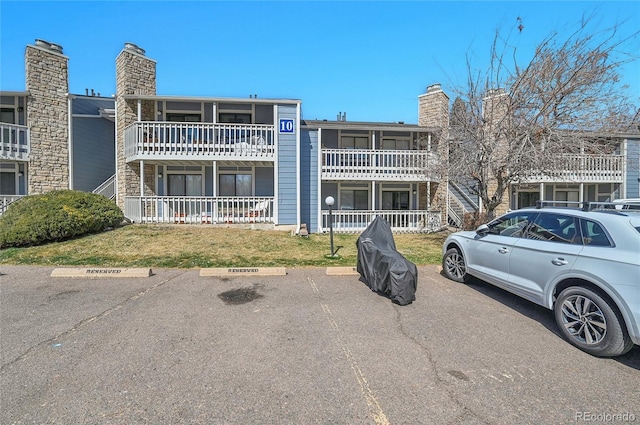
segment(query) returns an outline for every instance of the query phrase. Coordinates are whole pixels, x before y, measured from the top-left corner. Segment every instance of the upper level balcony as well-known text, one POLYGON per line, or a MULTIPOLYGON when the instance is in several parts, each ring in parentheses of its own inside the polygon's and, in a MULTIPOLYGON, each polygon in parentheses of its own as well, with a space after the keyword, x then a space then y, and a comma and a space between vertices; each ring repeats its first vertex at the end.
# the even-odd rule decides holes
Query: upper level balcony
POLYGON ((403 181, 432 181, 440 179, 442 174, 441 165, 438 157, 434 152, 418 150, 377 150, 355 149, 322 149, 322 179, 327 180, 403 181))
POLYGON ((179 122, 137 122, 127 127, 124 132, 125 157, 128 162, 140 160, 224 160, 247 161, 262 161, 273 162, 275 158, 275 129, 274 125, 243 124, 185 123, 179 122))
POLYGON ((573 154, 560 155, 550 162, 547 170, 542 170, 521 181, 521 183, 544 183, 583 182, 596 183, 600 182, 605 183, 622 183, 624 180, 624 167, 626 159, 625 155, 619 155, 615 154, 607 155, 573 154))
POLYGON ((30 136, 28 127, 26 126, 4 123, 0 123, 0 159, 6 160, 29 161, 30 143, 30 136))

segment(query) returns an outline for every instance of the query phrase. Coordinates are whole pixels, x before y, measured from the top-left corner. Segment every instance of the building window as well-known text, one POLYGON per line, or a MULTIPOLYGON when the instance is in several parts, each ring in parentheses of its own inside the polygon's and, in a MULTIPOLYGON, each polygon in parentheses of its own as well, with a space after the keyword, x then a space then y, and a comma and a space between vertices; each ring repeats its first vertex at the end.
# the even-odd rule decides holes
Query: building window
POLYGON ((168 184, 167 191, 169 196, 202 196, 202 174, 167 174, 168 184))
POLYGON ((341 147, 344 149, 368 149, 369 145, 368 140, 369 140, 367 136, 341 136, 341 147))
POLYGON ((15 124, 15 109, 13 108, 0 108, 0 122, 4 123, 15 124))
POLYGON ((368 190, 340 189, 340 209, 345 210, 368 210, 368 190))
POLYGON ((17 195, 16 186, 16 172, 0 172, 0 195, 17 195))
POLYGON ((382 140, 382 150, 409 150, 410 142, 408 139, 388 139, 386 138, 382 140))
POLYGON ((252 121, 252 115, 249 113, 242 113, 220 112, 219 117, 218 123, 233 123, 250 124, 252 121))
POLYGON ((219 174, 219 192, 220 196, 252 196, 252 174, 219 174))
POLYGON ((166 120, 170 122, 201 122, 201 114, 194 114, 174 113, 166 113, 166 120))
POLYGON ((528 207, 535 206, 537 201, 540 200, 540 191, 519 191, 517 194, 517 203, 516 208, 523 208, 528 207))
POLYGON ((382 210, 409 210, 409 197, 410 191, 382 191, 382 210))

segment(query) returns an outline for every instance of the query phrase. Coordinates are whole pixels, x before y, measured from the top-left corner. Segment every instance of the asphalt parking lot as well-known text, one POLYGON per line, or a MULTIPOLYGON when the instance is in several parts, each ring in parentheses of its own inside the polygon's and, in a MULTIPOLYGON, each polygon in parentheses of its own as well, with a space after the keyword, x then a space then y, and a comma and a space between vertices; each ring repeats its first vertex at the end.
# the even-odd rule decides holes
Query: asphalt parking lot
POLYGON ((155 270, 149 278, 51 278, 51 268, 2 266, 0 280, 0 424, 60 423, 65 424, 557 424, 589 422, 640 422, 640 346, 619 359, 597 359, 574 348, 559 337, 551 312, 481 282, 465 285, 448 281, 433 267, 420 267, 416 302, 401 307, 370 291, 356 276, 327 276, 324 269, 289 269, 286 276, 202 277, 197 270, 155 270))

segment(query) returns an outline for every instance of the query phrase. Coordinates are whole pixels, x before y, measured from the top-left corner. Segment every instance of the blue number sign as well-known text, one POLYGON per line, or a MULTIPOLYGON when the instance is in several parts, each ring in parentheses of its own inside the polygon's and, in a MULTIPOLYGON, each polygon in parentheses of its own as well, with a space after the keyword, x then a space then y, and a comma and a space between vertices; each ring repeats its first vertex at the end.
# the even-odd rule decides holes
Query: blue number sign
POLYGON ((279 133, 294 133, 294 120, 290 119, 280 119, 279 122, 279 133))

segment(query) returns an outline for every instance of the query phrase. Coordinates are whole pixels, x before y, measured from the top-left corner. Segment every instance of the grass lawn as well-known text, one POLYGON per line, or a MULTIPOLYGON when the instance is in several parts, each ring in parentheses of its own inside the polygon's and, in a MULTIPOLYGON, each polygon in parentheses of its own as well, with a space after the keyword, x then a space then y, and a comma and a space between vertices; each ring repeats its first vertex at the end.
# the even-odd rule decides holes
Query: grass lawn
MULTIPOLYGON (((307 238, 292 236, 287 232, 268 230, 250 230, 230 228, 216 228, 209 226, 173 225, 146 225, 136 224, 101 233, 72 240, 33 247, 4 249, 0 251, 0 264, 58 266, 144 267, 157 268, 193 268, 254 266, 259 267, 302 267, 355 266, 357 262, 357 249, 355 244, 359 235, 334 234, 334 244, 338 258, 326 258, 330 253, 330 238, 328 234, 312 234, 307 238)), ((394 238, 398 251, 417 265, 440 264, 442 244, 447 233, 441 232, 434 234, 396 234, 394 238)))

